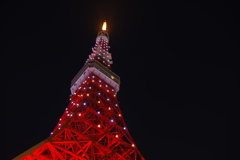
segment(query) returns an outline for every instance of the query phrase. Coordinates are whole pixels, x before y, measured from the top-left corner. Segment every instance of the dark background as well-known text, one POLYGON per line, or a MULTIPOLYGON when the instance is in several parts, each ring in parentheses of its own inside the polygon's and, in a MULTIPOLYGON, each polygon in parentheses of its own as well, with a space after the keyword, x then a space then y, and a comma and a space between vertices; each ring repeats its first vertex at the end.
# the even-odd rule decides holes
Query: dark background
POLYGON ((70 89, 70 82, 84 64, 94 45, 96 36, 101 27, 103 20, 107 20, 113 64, 112 70, 121 77, 121 84, 118 97, 123 115, 134 141, 146 160, 173 160, 177 159, 192 160, 230 160, 239 159, 239 143, 236 132, 239 127, 238 119, 239 97, 239 34, 239 4, 235 1, 192 1, 188 0, 170 1, 109 1, 105 0, 93 1, 88 0, 84 1, 57 0, 53 1, 12 1, 8 0, 1 4, 1 62, 4 97, 1 115, 3 125, 1 129, 3 134, 1 148, 2 159, 7 160, 11 159, 48 137, 60 118, 69 102, 70 89))

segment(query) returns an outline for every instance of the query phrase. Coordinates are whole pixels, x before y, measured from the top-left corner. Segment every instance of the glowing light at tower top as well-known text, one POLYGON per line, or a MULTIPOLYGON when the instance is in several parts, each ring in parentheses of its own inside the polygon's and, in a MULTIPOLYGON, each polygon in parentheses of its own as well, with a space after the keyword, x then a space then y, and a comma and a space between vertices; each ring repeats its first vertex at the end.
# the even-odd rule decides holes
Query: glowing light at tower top
POLYGON ((106 19, 103 23, 102 30, 105 31, 106 31, 107 27, 107 24, 106 19))

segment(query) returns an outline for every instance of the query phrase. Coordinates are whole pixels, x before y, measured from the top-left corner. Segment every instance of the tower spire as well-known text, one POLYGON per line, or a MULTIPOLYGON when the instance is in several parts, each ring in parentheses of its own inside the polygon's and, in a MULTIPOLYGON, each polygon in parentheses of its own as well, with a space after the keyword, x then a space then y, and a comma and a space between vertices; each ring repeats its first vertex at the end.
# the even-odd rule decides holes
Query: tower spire
POLYGON ((100 62, 100 63, 104 65, 108 68, 111 69, 111 64, 114 63, 110 60, 112 60, 111 52, 110 54, 109 51, 110 46, 108 46, 109 40, 109 35, 107 31, 107 24, 106 20, 103 22, 102 31, 99 32, 97 36, 95 45, 92 49, 92 53, 89 55, 89 59, 87 59, 87 63, 90 60, 96 60, 100 62))
POLYGON ((107 29, 107 24, 106 20, 104 20, 102 28, 102 31, 106 31, 107 29))

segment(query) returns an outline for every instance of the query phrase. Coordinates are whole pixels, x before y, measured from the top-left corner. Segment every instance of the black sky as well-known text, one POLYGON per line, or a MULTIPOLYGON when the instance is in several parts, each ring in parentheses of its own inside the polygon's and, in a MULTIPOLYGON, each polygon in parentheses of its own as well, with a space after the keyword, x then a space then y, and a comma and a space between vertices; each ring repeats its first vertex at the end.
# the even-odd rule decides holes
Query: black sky
POLYGON ((235 1, 228 2, 222 1, 157 1, 109 1, 105 0, 97 1, 70 1, 64 0, 60 1, 5 1, 1 6, 1 60, 4 95, 2 118, 4 138, 2 160, 9 160, 48 137, 60 118, 68 104, 70 92, 70 82, 84 64, 94 45, 96 36, 101 27, 103 20, 107 20, 113 64, 112 70, 121 77, 121 84, 118 97, 125 121, 137 146, 147 160, 159 159, 168 160, 178 159, 191 160, 232 160, 240 158, 238 148, 233 144, 238 144, 238 140, 235 136, 238 127, 239 89, 239 50, 239 30, 240 26, 239 15, 239 4, 235 1))

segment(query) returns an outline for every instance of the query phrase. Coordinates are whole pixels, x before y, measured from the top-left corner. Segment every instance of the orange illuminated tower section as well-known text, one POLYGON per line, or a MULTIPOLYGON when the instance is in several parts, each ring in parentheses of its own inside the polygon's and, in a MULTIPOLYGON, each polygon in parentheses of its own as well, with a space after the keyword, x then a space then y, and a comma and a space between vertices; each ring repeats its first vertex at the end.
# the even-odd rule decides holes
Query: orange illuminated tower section
POLYGON ((49 137, 43 141, 16 157, 12 160, 144 160, 143 156, 141 155, 129 133, 121 113, 116 95, 119 90, 120 78, 116 74, 111 71, 112 57, 108 50, 110 47, 108 46, 109 36, 106 30, 106 22, 104 22, 103 29, 98 33, 95 46, 92 48, 92 52, 83 67, 74 78, 71 83, 71 89, 70 102, 55 128, 49 137))

